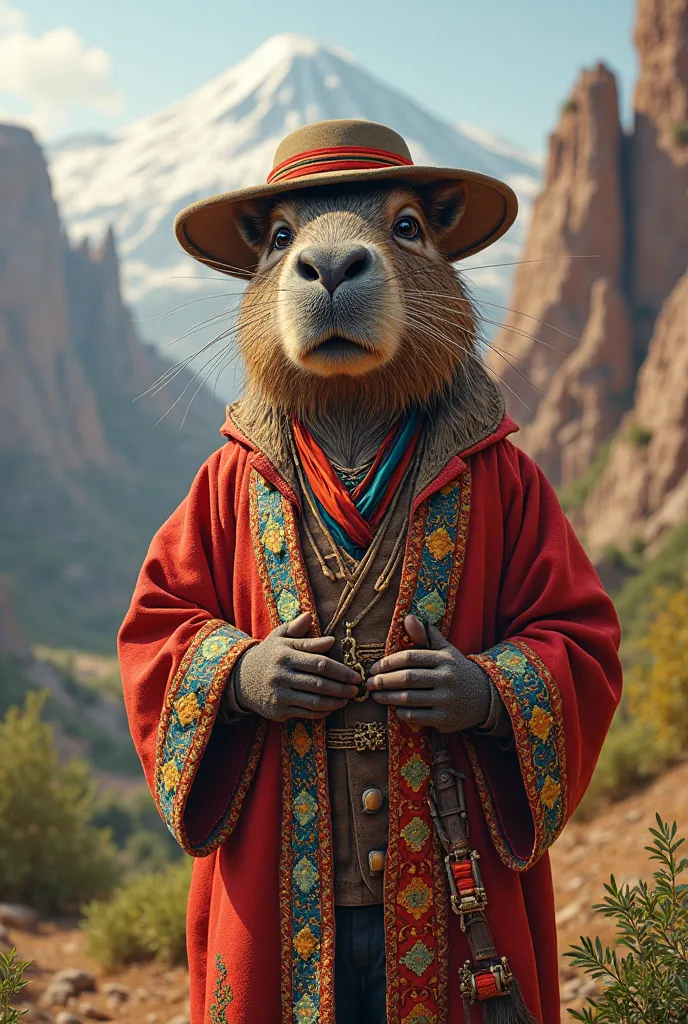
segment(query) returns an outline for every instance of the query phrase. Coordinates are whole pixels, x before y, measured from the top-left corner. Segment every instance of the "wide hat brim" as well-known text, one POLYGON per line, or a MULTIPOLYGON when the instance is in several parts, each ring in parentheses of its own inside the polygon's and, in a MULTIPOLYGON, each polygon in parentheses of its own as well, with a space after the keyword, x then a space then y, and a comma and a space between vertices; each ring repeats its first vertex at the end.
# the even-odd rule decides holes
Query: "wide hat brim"
POLYGON ((250 277, 256 268, 256 253, 246 242, 238 227, 240 215, 247 204, 253 201, 306 188, 363 181, 397 181, 420 185, 451 181, 465 182, 467 200, 464 214, 453 231, 443 241, 446 256, 453 262, 481 251, 505 234, 517 216, 518 200, 512 189, 500 180, 470 170, 410 165, 353 170, 332 171, 303 176, 295 180, 273 182, 216 195, 190 204, 177 215, 174 224, 174 232, 180 244, 192 257, 216 271, 244 279, 250 277))

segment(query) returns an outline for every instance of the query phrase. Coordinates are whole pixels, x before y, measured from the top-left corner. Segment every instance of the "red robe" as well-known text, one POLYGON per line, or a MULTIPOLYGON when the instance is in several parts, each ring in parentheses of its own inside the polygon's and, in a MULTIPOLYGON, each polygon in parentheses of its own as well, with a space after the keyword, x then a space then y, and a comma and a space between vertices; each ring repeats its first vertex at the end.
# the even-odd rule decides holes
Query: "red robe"
MULTIPOLYGON (((299 544, 297 499, 268 460, 228 422, 229 441, 200 470, 188 496, 153 540, 119 639, 125 699, 132 733, 160 812, 184 849, 196 857, 187 922, 192 1024, 333 1024, 334 919, 330 819, 324 722, 269 723, 252 716, 233 726, 215 720, 224 686, 236 659, 277 625, 314 606, 299 544)), ((472 844, 478 852, 489 901, 487 914, 499 955, 507 956, 531 1011, 544 1024, 559 1024, 558 969, 553 894, 547 850, 584 794, 620 694, 619 631, 614 609, 548 484, 531 460, 507 440, 515 426, 506 418, 494 435, 449 461, 414 503, 398 600, 387 642, 388 654, 408 644, 402 621, 410 610, 436 621, 451 643, 485 667, 501 694, 513 723, 513 747, 470 732, 451 737, 455 766, 464 773, 472 844)), ((458 972, 471 953, 457 918, 448 909, 442 865, 427 806, 430 752, 427 731, 402 725, 389 709, 389 833, 384 885, 390 1024, 445 1024, 463 1019, 458 972)), ((483 1019, 476 1005, 471 1020, 483 1019)))

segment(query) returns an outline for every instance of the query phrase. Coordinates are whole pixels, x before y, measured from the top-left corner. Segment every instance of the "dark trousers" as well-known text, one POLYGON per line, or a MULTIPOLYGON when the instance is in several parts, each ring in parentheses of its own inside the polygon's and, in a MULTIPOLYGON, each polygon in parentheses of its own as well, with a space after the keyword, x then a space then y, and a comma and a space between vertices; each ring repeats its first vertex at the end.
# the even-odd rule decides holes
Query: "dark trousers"
POLYGON ((336 1024, 386 1024, 386 979, 383 905, 350 907, 344 906, 335 907, 335 992, 336 1024))

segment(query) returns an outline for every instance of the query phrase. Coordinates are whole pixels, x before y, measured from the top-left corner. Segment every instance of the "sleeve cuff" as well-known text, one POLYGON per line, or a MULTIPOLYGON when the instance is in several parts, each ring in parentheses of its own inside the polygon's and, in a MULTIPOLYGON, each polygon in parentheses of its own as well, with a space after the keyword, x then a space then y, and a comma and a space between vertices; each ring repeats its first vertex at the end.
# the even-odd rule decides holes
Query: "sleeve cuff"
POLYGON ((499 644, 482 654, 471 656, 489 675, 510 717, 513 730, 513 747, 518 758, 522 781, 532 818, 532 832, 527 849, 523 841, 518 842, 511 836, 506 812, 508 800, 500 801, 500 781, 497 774, 488 768, 477 744, 469 737, 467 744, 484 810, 495 846, 506 865, 516 870, 525 870, 533 865, 559 835, 567 819, 567 779, 564 734, 561 699, 558 688, 548 669, 529 646, 521 639, 499 644))
POLYGON ((201 628, 187 650, 169 689, 159 724, 155 776, 155 794, 159 810, 169 829, 186 852, 197 856, 206 855, 226 840, 235 824, 259 759, 265 732, 264 722, 260 722, 244 759, 235 785, 222 815, 209 832, 198 841, 191 842, 184 822, 185 808, 200 764, 209 742, 222 701, 228 678, 241 655, 258 642, 222 620, 211 620, 201 628))

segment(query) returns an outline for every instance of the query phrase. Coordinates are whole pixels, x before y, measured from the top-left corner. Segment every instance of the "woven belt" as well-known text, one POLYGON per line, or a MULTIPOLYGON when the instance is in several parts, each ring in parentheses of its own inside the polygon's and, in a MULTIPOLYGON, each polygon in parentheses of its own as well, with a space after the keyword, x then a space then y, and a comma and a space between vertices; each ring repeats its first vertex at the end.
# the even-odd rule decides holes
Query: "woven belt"
POLYGON ((358 722, 353 727, 341 728, 331 728, 327 730, 326 741, 328 749, 354 749, 359 752, 374 751, 383 751, 387 749, 387 737, 385 724, 377 722, 358 722))

